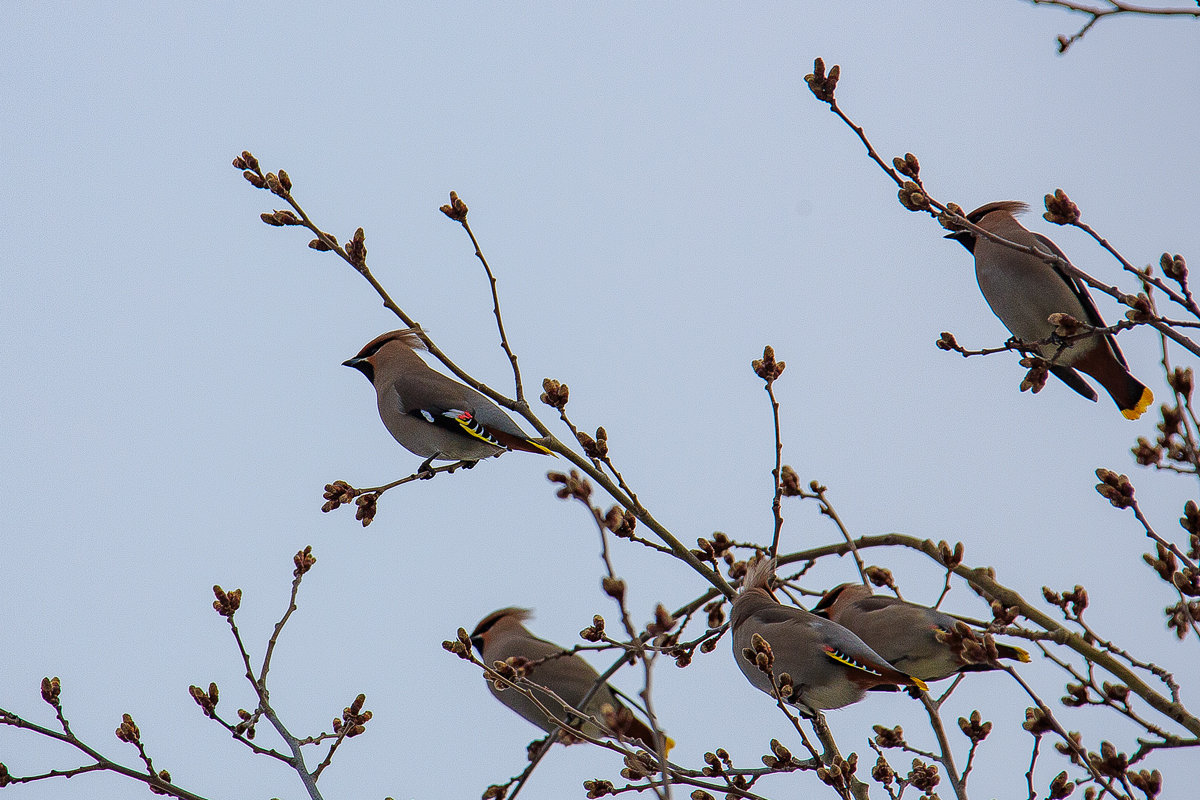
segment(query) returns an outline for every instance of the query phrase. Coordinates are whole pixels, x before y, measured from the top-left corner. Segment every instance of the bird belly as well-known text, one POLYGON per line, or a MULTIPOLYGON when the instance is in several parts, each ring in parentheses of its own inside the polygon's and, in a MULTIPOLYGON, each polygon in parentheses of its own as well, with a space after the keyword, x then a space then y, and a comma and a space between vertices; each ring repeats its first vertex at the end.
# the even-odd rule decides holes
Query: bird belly
MULTIPOLYGON (((1033 265, 1021 259, 1018 270, 999 267, 977 267, 976 274, 980 289, 992 311, 1015 337, 1029 344, 1049 337, 1055 328, 1047 319, 1052 313, 1066 313, 1083 322, 1087 322, 1087 313, 1078 299, 1059 275, 1039 262, 1033 265)), ((1096 346, 1095 338, 1078 341, 1058 356, 1057 362, 1068 366, 1096 346)), ((1046 358, 1053 357, 1058 348, 1052 345, 1044 345, 1037 350, 1046 358)))

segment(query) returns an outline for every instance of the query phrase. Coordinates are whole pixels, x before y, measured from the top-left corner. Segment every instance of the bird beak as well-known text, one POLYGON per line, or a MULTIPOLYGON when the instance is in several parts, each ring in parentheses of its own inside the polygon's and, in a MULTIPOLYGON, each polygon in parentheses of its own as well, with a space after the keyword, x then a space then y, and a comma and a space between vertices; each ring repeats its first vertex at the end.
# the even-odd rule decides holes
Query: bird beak
POLYGON ((975 235, 970 231, 964 230, 945 235, 942 238, 956 241, 963 245, 969 252, 973 253, 973 249, 975 244, 975 235))
POLYGON ((368 357, 356 357, 343 362, 342 365, 353 368, 361 372, 369 381, 374 382, 374 368, 368 357))

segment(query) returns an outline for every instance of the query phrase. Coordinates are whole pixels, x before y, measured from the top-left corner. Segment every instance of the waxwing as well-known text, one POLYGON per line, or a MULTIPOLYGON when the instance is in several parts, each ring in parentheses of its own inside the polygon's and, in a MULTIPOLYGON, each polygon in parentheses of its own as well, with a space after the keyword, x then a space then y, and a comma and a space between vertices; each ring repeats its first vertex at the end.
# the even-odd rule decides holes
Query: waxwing
MULTIPOLYGON (((969 663, 963 658, 960 648, 939 640, 938 634, 952 634, 959 623, 954 617, 935 609, 910 603, 891 596, 874 595, 870 588, 862 584, 842 584, 826 593, 814 608, 814 612, 823 615, 849 629, 896 668, 927 681, 939 680, 960 672, 1000 669, 999 665, 992 663, 969 663)), ((997 656, 1029 663, 1030 655, 1022 648, 996 643, 997 656)))
POLYGON ((898 670, 843 626, 799 608, 779 604, 767 590, 774 571, 774 559, 760 558, 751 563, 739 594, 733 602, 730 616, 734 656, 740 669, 754 687, 773 696, 770 678, 754 662, 754 637, 757 633, 770 647, 773 675, 776 681, 785 673, 790 676, 795 692, 788 701, 809 717, 820 710, 837 708, 860 701, 868 689, 885 688, 894 689, 900 685, 912 686, 922 690, 927 688, 922 680, 898 670))
POLYGON ((548 449, 530 440, 505 412, 479 392, 430 368, 414 351, 426 348, 418 335, 419 327, 385 333, 370 342, 353 358, 342 363, 359 371, 375 386, 380 417, 391 434, 405 448, 426 460, 420 471, 426 471, 434 459, 474 461, 510 450, 552 454, 548 449))
MULTIPOLYGON (((610 719, 625 737, 638 741, 650 751, 657 751, 652 729, 629 711, 614 694, 615 690, 608 684, 601 685, 583 709, 578 705, 600 676, 593 667, 577 654, 564 655, 564 648, 533 635, 522 623, 531 617, 530 610, 510 607, 495 611, 481 620, 469 638, 486 666, 516 658, 515 664, 546 659, 531 666, 525 665, 524 677, 533 683, 544 686, 571 706, 601 720, 610 719)), ((515 688, 498 688, 490 678, 487 685, 494 696, 515 712, 548 733, 560 727, 531 699, 515 688)), ((561 703, 546 692, 533 689, 533 694, 556 718, 578 724, 561 703)), ((587 722, 579 729, 590 737, 606 736, 596 724, 587 722)), ((675 742, 664 736, 664 752, 668 752, 675 742)))
MULTIPOLYGON (((1035 256, 1017 251, 966 230, 945 236, 961 243, 975 258, 977 280, 984 297, 995 314, 1015 337, 1027 343, 1049 338, 1056 327, 1047 320, 1052 313, 1066 313, 1080 321, 1098 327, 1105 326, 1092 299, 1081 282, 1035 256)), ((1112 334, 1103 334, 1076 341, 1061 354, 1049 370, 1079 394, 1095 402, 1097 394, 1078 373, 1082 372, 1094 378, 1110 395, 1126 418, 1137 419, 1153 401, 1153 393, 1132 375, 1112 334)), ((1001 201, 984 205, 967 215, 967 219, 987 231, 1012 242, 1045 250, 1067 260, 1062 251, 1048 238, 1024 228, 1014 215, 1028 210, 1026 204, 1015 201, 1001 201)), ((1050 345, 1040 348, 1040 354, 1048 359, 1054 356, 1058 347, 1050 345)))

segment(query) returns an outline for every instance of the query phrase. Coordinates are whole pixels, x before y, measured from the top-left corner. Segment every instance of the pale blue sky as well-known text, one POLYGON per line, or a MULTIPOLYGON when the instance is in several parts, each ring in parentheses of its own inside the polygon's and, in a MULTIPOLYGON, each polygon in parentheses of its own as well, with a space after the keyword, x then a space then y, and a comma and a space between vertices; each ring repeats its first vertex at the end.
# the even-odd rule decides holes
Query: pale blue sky
MULTIPOLYGON (((1140 562, 1146 539, 1092 490, 1097 465, 1132 473, 1145 508, 1170 532, 1195 482, 1146 475, 1127 453, 1137 435, 1153 436, 1153 417, 1127 423, 1106 398, 1092 405, 1055 382, 1037 397, 1016 392, 1023 370, 1007 355, 966 361, 932 346, 942 329, 969 346, 998 345, 1008 336, 979 295, 968 255, 930 220, 907 212, 854 136, 803 85, 815 55, 844 68, 838 97, 887 157, 913 151, 934 196, 968 207, 1065 189, 1091 224, 1138 265, 1168 250, 1200 260, 1200 180, 1195 145, 1200 57, 1195 23, 1118 18, 1101 24, 1063 58, 1053 37, 1076 29, 1077 18, 1012 0, 985 3, 778 3, 755 6, 374 4, 352 10, 312 4, 9 5, 0 39, 0 221, 9 244, 0 297, 0 477, 9 497, 2 539, 0 705, 49 722, 37 688, 42 675, 59 675, 76 732, 130 764, 136 753, 111 737, 122 713, 132 713, 156 764, 205 797, 304 797, 296 776, 230 741, 187 697, 187 684, 218 681, 226 709, 252 705, 225 625, 210 609, 212 583, 244 589, 241 631, 259 649, 286 602, 294 551, 311 543, 319 559, 275 658, 272 701, 297 732, 317 733, 361 690, 376 717, 320 780, 328 798, 470 797, 521 769, 534 728, 492 700, 474 669, 440 650, 440 641, 501 605, 534 606, 536 633, 569 644, 595 612, 616 617, 599 588, 596 532, 580 509, 554 499, 545 460, 520 453, 384 496, 376 523, 364 531, 347 510, 321 515, 321 486, 337 478, 368 486, 408 475, 419 462, 386 435, 362 377, 338 364, 396 321, 344 262, 309 250, 302 232, 264 227, 257 214, 280 206, 228 166, 243 147, 291 175, 305 209, 341 240, 363 225, 374 273, 460 364, 499 389, 512 384, 496 340, 487 285, 463 233, 436 210, 453 188, 470 204, 474 229, 499 277, 509 334, 531 387, 550 375, 571 385, 571 415, 582 428, 607 427, 615 460, 655 515, 687 542, 720 529, 739 539, 770 539, 771 410, 749 363, 769 342, 790 366, 779 384, 787 463, 825 484, 854 534, 896 531, 965 543, 967 563, 990 566, 1027 597, 1083 583, 1106 633, 1173 670, 1195 662, 1195 641, 1179 646, 1163 629, 1161 609, 1174 599, 1140 562)), ((657 709, 687 764, 720 745, 751 766, 774 736, 796 744, 771 702, 743 681, 725 643, 683 673, 666 663, 657 671, 657 709)), ((1001 675, 973 676, 948 705, 948 723, 976 707, 997 724, 972 778, 973 796, 1022 796, 1030 741, 1018 726, 1028 701, 1001 675)), ((688 568, 622 544, 614 555, 641 620, 661 601, 673 608, 704 589, 688 568)), ((864 742, 873 722, 898 724, 932 742, 914 704, 902 696, 875 696, 829 716, 841 743, 873 763, 864 742)), ((612 754, 579 746, 553 752, 523 797, 582 797, 581 780, 619 772, 612 754)), ((141 798, 146 789, 120 778, 91 776, 6 790, 18 798, 141 798)), ((0 759, 20 774, 77 763, 68 751, 0 727, 0 759)), ((1053 228, 1033 213, 1025 224, 1052 236, 1081 268, 1117 283, 1118 265, 1077 232, 1053 228)), ((924 559, 877 552, 911 599, 933 601, 942 579, 924 559)), ((785 550, 834 541, 837 532, 809 505, 786 506, 785 550)), ((1141 329, 1120 338, 1135 373, 1163 394, 1157 340, 1141 329)), ((1158 759, 1174 799, 1199 775, 1193 755, 1158 759)), ((1060 673, 1039 662, 1022 669, 1051 701, 1062 693, 1060 673)), ((852 578, 849 561, 822 566, 814 587, 852 578)), ((987 609, 960 586, 949 607, 980 617, 987 609)), ((815 782, 793 775, 763 789, 790 796, 815 782)))

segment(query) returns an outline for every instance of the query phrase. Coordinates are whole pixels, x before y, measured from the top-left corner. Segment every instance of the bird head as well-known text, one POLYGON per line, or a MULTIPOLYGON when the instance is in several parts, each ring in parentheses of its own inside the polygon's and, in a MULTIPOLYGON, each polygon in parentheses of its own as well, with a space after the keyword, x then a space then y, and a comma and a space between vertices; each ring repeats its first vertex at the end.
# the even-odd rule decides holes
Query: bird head
POLYGON ((427 349, 425 344, 418 334, 424 333, 419 325, 411 328, 392 331, 380 335, 364 346, 355 357, 341 363, 342 365, 356 369, 362 373, 369 381, 374 382, 375 374, 376 360, 381 350, 397 346, 405 348, 410 351, 418 349, 427 349))
POLYGON ((523 627, 522 623, 532 617, 532 610, 515 607, 508 607, 493 612, 482 619, 476 626, 469 637, 471 642, 481 656, 491 634, 503 629, 515 627, 523 627))

